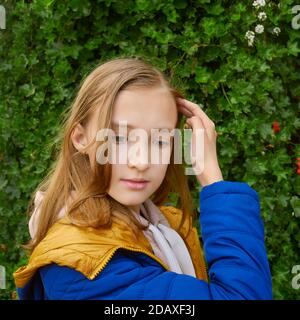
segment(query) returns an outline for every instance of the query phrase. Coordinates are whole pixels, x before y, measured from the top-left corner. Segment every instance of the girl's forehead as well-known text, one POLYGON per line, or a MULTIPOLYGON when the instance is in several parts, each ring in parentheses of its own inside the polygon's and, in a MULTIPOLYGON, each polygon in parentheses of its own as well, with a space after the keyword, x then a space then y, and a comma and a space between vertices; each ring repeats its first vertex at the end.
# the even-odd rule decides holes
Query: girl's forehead
MULTIPOLYGON (((132 129, 142 128, 143 126, 143 124, 141 124, 138 126, 127 122, 129 121, 125 120, 122 120, 118 121, 112 121, 112 128, 116 129, 121 128, 121 129, 125 128, 132 129)), ((157 125, 153 127, 150 128, 155 129, 160 129, 158 130, 165 129, 170 130, 174 129, 175 126, 173 126, 169 124, 163 124, 161 125, 157 125)))
POLYGON ((134 128, 139 128, 143 127, 147 128, 168 129, 173 129, 176 125, 178 114, 176 103, 174 99, 166 89, 157 88, 159 89, 140 89, 132 91, 130 90, 125 90, 119 93, 117 98, 113 107, 112 120, 112 125, 117 128, 122 121, 129 129, 134 128))

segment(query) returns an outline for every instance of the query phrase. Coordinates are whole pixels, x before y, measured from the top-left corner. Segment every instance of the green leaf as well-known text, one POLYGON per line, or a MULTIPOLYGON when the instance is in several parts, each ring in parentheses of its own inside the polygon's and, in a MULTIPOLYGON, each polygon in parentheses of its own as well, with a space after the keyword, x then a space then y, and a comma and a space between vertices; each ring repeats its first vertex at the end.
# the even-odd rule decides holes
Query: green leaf
POLYGON ((290 201, 291 204, 294 211, 294 213, 296 217, 300 217, 300 198, 296 196, 293 196, 290 201))
POLYGON ((209 80, 211 76, 211 74, 208 70, 208 69, 204 67, 196 67, 195 74, 195 79, 197 83, 207 83, 209 80))

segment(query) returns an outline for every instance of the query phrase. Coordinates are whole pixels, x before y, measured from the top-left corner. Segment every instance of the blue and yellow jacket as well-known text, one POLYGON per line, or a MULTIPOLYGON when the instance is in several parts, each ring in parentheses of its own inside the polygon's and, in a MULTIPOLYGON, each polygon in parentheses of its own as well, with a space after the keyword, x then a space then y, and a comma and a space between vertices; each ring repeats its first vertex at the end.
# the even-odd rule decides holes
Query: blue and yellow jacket
MULTIPOLYGON (((134 240, 131 232, 123 225, 114 223, 110 229, 102 230, 91 228, 79 228, 70 224, 67 217, 59 220, 51 227, 46 236, 33 251, 27 265, 20 268, 13 274, 19 299, 111 299, 152 300, 161 299, 168 300, 175 299, 207 300, 220 299, 272 299, 272 282, 264 240, 264 227, 260 215, 260 206, 258 193, 245 182, 220 181, 203 187, 200 193, 200 223, 206 263, 203 256, 197 230, 188 218, 178 232, 184 240, 191 256, 197 277, 171 272, 163 262, 153 254, 152 248, 141 231, 138 241, 134 240)), ((183 211, 171 206, 159 206, 161 211, 176 231, 183 211)))

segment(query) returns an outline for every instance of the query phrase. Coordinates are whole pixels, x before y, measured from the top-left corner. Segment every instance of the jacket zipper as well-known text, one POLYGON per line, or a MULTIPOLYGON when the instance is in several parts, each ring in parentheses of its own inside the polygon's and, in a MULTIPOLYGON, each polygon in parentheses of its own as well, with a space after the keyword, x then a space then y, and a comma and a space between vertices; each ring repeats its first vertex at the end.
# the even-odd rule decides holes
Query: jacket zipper
POLYGON ((165 268, 168 271, 170 271, 166 264, 165 264, 158 258, 153 254, 144 250, 138 248, 126 246, 119 246, 117 247, 112 249, 112 250, 108 256, 104 261, 105 262, 101 261, 100 265, 92 272, 90 276, 89 275, 90 280, 92 280, 105 268, 108 263, 112 258, 115 252, 119 249, 125 249, 136 252, 140 252, 145 254, 152 258, 165 268))
POLYGON ((203 253, 202 254, 202 267, 201 265, 202 273, 205 281, 206 280, 207 282, 208 278, 208 272, 204 258, 203 253))
MULTIPOLYGON (((164 263, 158 258, 153 254, 144 250, 138 248, 126 246, 119 246, 117 247, 112 249, 111 251, 104 261, 105 262, 101 261, 100 265, 90 274, 89 279, 92 280, 98 276, 100 272, 104 269, 115 253, 118 249, 124 249, 135 252, 139 252, 143 253, 147 255, 156 261, 168 271, 170 271, 170 270, 165 263, 164 263)), ((202 255, 203 263, 203 267, 201 266, 203 277, 208 278, 207 274, 207 270, 204 259, 203 258, 203 253, 202 255)))

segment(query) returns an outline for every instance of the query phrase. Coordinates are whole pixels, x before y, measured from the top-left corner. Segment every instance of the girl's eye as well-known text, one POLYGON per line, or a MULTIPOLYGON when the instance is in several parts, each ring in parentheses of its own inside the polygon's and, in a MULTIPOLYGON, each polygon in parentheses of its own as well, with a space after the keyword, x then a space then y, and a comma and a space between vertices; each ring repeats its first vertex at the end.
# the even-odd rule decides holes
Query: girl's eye
POLYGON ((169 145, 169 142, 167 141, 161 140, 159 140, 154 143, 157 144, 161 147, 164 147, 169 145))
POLYGON ((118 144, 126 142, 127 138, 124 136, 120 136, 116 135, 114 138, 114 142, 118 144))
MULTIPOLYGON (((127 142, 127 137, 125 136, 116 135, 114 138, 114 143, 119 144, 121 144, 127 142)), ((161 140, 157 140, 153 142, 155 143, 154 144, 159 146, 160 147, 164 147, 170 144, 169 143, 168 141, 161 140)))

